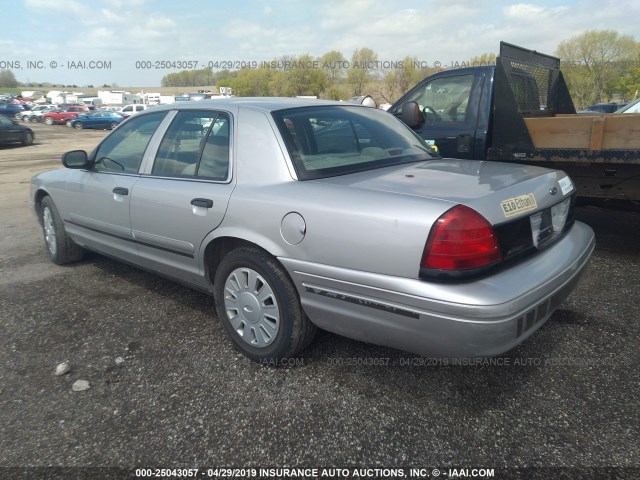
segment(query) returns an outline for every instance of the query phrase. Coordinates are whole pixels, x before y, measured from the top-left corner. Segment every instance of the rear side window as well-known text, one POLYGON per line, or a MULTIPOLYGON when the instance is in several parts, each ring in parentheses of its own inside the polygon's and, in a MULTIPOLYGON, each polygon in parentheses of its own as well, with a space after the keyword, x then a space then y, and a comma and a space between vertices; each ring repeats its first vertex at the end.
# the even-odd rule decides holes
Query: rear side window
POLYGON ((158 150, 152 171, 152 175, 167 177, 198 177, 220 181, 227 180, 229 172, 229 116, 225 112, 205 111, 182 111, 177 114, 165 135, 158 150))
POLYGON ((321 178, 405 163, 427 160, 432 158, 428 153, 433 151, 423 140, 393 116, 379 110, 361 107, 323 106, 299 108, 274 112, 273 114, 281 134, 286 143, 298 176, 302 180, 321 178))
POLYGON ((141 115, 130 119, 115 130, 99 145, 95 157, 95 168, 100 171, 108 171, 120 173, 137 173, 145 151, 152 136, 167 112, 157 112, 149 115, 141 115))

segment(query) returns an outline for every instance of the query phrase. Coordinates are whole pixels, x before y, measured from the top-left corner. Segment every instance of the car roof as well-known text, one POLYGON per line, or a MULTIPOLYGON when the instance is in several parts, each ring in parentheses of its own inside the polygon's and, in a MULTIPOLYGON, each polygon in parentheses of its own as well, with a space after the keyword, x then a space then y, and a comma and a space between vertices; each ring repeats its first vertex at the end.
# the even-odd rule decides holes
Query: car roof
POLYGON ((353 104, 344 102, 303 98, 275 97, 233 97, 229 98, 225 98, 183 102, 178 102, 166 105, 156 106, 147 111, 173 110, 208 109, 237 109, 242 107, 260 110, 267 112, 291 108, 312 106, 329 105, 339 105, 356 106, 353 104))

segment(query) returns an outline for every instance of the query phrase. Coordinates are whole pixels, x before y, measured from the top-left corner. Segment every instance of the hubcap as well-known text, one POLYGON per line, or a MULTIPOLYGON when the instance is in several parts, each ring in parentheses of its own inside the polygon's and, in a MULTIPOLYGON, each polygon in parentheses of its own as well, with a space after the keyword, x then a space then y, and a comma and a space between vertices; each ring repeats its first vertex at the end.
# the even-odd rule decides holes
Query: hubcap
POLYGON ((49 208, 45 207, 43 211, 43 225, 46 243, 51 254, 55 256, 57 249, 56 238, 56 234, 51 213, 49 208))
POLYGON ((254 347, 263 348, 271 344, 275 339, 278 333, 280 324, 278 304, 274 293, 271 287, 263 277, 255 271, 249 268, 238 268, 229 275, 225 283, 224 300, 227 317, 234 330, 243 341, 254 347))

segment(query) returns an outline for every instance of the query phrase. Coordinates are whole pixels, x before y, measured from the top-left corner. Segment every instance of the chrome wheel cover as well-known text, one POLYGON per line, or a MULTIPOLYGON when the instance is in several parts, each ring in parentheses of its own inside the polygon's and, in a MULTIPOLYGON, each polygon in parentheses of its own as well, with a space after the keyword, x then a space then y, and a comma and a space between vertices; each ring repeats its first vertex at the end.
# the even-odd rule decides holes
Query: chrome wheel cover
POLYGON ((280 325, 280 314, 276 297, 271 287, 263 277, 251 268, 242 267, 235 270, 227 277, 224 289, 224 301, 227 318, 234 330, 243 341, 256 348, 264 348, 270 345, 275 339, 278 333, 280 325))
POLYGON ((43 210, 43 225, 46 243, 49 250, 52 256, 55 256, 57 251, 56 234, 52 215, 50 210, 47 206, 43 210))

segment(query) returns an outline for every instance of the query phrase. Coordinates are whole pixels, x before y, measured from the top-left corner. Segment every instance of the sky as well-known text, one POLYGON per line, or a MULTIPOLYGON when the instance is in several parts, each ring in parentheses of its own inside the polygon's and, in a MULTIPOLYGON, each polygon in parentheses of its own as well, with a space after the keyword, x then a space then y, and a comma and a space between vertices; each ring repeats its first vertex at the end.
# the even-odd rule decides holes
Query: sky
POLYGON ((189 68, 252 66, 281 57, 308 54, 317 57, 331 50, 339 50, 348 61, 355 49, 366 47, 376 51, 380 62, 397 62, 408 56, 416 57, 423 65, 450 66, 488 52, 497 53, 501 40, 552 55, 560 42, 589 29, 611 29, 639 40, 640 0, 570 0, 527 2, 476 0, 325 0, 234 0, 230 1, 182 0, 20 0, 13 2, 0 30, 0 69, 9 68, 20 82, 47 82, 79 86, 113 84, 123 87, 159 86, 163 75, 189 68))

